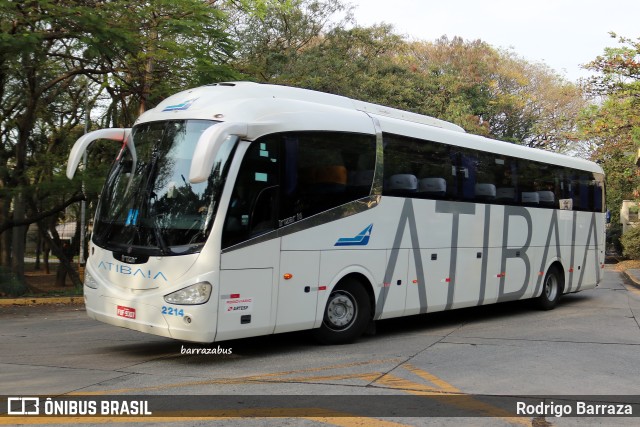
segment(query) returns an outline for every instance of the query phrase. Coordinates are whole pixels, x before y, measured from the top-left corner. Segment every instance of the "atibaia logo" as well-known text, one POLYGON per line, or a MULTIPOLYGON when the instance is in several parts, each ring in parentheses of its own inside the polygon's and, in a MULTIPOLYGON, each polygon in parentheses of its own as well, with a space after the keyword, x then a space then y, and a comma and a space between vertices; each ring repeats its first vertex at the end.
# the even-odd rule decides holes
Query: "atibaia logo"
POLYGON ((141 268, 133 268, 127 265, 103 261, 99 262, 98 269, 102 269, 111 272, 113 272, 128 276, 135 277, 139 276, 145 279, 157 280, 161 279, 168 283, 168 280, 164 274, 160 271, 156 272, 148 269, 144 270, 141 268))
POLYGON ((344 237, 338 239, 334 246, 366 246, 368 243, 372 232, 373 224, 372 223, 354 237, 344 237))

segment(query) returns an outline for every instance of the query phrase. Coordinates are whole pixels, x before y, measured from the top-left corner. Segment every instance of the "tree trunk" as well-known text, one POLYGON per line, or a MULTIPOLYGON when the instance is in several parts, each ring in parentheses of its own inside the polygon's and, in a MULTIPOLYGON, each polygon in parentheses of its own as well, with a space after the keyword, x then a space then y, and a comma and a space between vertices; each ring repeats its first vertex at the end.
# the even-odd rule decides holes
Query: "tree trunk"
MULTIPOLYGON (((60 267, 64 268, 69 276, 74 286, 81 288, 82 286, 82 281, 79 276, 77 271, 73 267, 61 246, 48 234, 48 230, 42 222, 38 222, 38 227, 43 238, 50 248, 52 252, 60 261, 60 267)), ((59 238, 55 239, 59 241, 59 238)))
MULTIPOLYGON (((0 266, 5 266, 5 255, 9 249, 6 245, 5 238, 5 234, 0 232, 0 266)), ((0 199, 0 224, 6 220, 5 214, 5 210, 4 208, 6 203, 4 199, 0 199)))
MULTIPOLYGON (((25 279, 24 260, 25 252, 26 226, 13 227, 12 234, 12 271, 20 283, 25 284, 25 279)), ((13 221, 23 221, 25 218, 25 204, 24 195, 22 192, 18 192, 14 199, 14 208, 13 221)))
POLYGON ((49 242, 44 241, 43 244, 43 261, 45 269, 45 274, 50 274, 50 266, 49 261, 50 247, 48 243, 49 242))
POLYGON ((42 238, 40 234, 41 233, 38 233, 36 239, 36 249, 34 271, 39 271, 41 267, 41 263, 42 245, 42 238))
POLYGON ((63 287, 67 285, 65 283, 67 274, 67 270, 63 264, 62 260, 60 260, 60 262, 57 267, 56 270, 56 275, 55 286, 58 287, 63 287))
MULTIPOLYGON (((7 230, 0 235, 0 240, 1 238, 0 246, 2 246, 2 255, 0 259, 0 265, 4 266, 8 268, 11 266, 11 242, 12 232, 9 230, 7 230)), ((5 219, 9 218, 11 214, 10 209, 11 204, 7 201, 3 201, 2 212, 0 216, 5 219)))

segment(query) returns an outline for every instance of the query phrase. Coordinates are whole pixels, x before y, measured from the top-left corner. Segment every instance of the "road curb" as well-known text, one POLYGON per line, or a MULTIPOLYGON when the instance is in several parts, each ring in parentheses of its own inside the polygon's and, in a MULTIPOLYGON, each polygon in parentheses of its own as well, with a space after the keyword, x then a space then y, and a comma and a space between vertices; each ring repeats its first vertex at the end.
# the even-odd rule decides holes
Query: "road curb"
POLYGON ((629 279, 634 286, 640 288, 640 279, 636 278, 633 274, 630 274, 627 270, 623 270, 623 275, 624 273, 625 277, 629 279))
POLYGON ((72 297, 38 297, 18 298, 14 298, 0 299, 0 306, 15 306, 13 305, 22 306, 41 305, 64 304, 77 304, 84 303, 84 296, 74 296, 72 297))

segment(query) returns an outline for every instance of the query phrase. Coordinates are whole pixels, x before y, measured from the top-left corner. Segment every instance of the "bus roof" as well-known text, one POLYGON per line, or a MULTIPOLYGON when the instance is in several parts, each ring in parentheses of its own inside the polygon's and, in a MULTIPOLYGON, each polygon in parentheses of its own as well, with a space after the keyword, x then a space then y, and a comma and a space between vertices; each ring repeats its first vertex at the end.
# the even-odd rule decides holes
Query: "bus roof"
MULTIPOLYGON (((290 114, 303 112, 305 117, 312 116, 316 113, 323 116, 326 129, 340 130, 353 128, 354 132, 373 133, 373 128, 369 126, 370 120, 366 115, 376 118, 385 132, 434 141, 503 155, 530 159, 535 161, 602 173, 602 169, 595 163, 582 159, 487 138, 467 133, 458 125, 431 117, 352 99, 342 96, 299 88, 250 82, 222 82, 190 89, 171 96, 139 117, 136 123, 173 119, 198 119, 245 122, 249 124, 258 123, 261 134, 283 130, 282 126, 270 130, 269 124, 279 117, 291 117, 290 130, 296 130, 295 118, 303 117, 290 114), (340 125, 340 129, 333 129, 333 124, 340 125)), ((254 132, 253 137, 262 136, 254 132)))
MULTIPOLYGON (((211 120, 211 112, 216 110, 222 104, 240 100, 280 99, 295 100, 320 105, 360 111, 417 123, 461 132, 465 132, 462 127, 446 121, 427 116, 356 100, 341 96, 310 90, 290 87, 249 82, 227 82, 208 85, 181 92, 166 99, 154 109, 148 112, 155 116, 159 113, 168 113, 177 118, 175 113, 189 111, 188 116, 194 118, 194 114, 203 113, 211 120)), ((270 105, 269 111, 273 112, 270 105)))

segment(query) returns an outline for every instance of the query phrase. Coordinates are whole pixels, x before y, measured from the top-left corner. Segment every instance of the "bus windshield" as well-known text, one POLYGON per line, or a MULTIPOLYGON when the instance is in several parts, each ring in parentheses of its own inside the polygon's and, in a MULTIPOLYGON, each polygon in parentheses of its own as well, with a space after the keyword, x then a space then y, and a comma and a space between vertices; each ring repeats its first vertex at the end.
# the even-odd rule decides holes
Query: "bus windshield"
POLYGON ((132 255, 177 255, 199 252, 207 239, 218 205, 228 167, 236 142, 233 138, 226 141, 217 154, 212 171, 207 181, 197 184, 189 183, 188 177, 195 147, 202 133, 217 122, 204 120, 173 120, 146 123, 134 126, 131 134, 137 155, 133 157, 125 145, 113 166, 103 190, 97 210, 93 236, 94 243, 104 248, 132 255))

